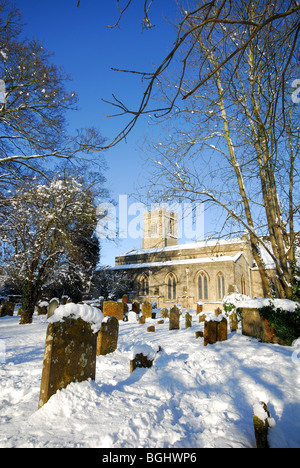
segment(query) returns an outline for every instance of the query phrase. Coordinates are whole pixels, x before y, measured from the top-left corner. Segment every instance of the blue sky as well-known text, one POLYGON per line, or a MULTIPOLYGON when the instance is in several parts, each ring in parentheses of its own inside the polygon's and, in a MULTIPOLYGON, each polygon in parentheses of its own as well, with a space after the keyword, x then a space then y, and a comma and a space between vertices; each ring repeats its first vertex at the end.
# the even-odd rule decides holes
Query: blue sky
MULTIPOLYGON (((115 0, 81 0, 80 8, 76 8, 77 0, 16 0, 15 3, 22 13, 25 25, 24 34, 30 38, 34 37, 42 41, 45 48, 54 53, 53 62, 64 67, 65 71, 74 79, 68 86, 79 94, 79 111, 68 115, 70 130, 91 126, 99 128, 103 136, 110 141, 129 119, 122 118, 108 118, 104 116, 113 113, 113 109, 101 99, 111 100, 112 93, 132 107, 136 107, 142 98, 143 88, 138 77, 112 71, 111 67, 144 71, 152 71, 154 65, 159 63, 171 48, 174 37, 174 30, 163 18, 175 18, 175 4, 170 0, 158 0, 153 2, 150 12, 150 18, 155 27, 151 30, 142 30, 143 4, 142 0, 133 0, 133 4, 127 11, 118 28, 111 29, 106 26, 116 23, 118 16, 115 0)), ((129 197, 136 192, 136 185, 140 183, 143 170, 142 163, 143 156, 139 148, 149 128, 146 116, 141 119, 128 137, 127 142, 123 142, 104 153, 109 168, 105 174, 107 181, 107 186, 112 196, 118 203, 119 195, 128 195, 128 203, 137 199, 129 197)), ((114 242, 102 241, 101 264, 114 264, 115 256, 133 248, 141 248, 141 239, 126 238, 114 242)))

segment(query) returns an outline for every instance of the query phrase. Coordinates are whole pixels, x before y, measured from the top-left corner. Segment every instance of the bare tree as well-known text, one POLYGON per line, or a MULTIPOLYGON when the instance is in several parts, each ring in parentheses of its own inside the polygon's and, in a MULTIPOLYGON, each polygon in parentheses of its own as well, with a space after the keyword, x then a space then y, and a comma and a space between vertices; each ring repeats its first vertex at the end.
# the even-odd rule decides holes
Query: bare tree
MULTIPOLYGON (((182 94, 194 89, 187 105, 176 108, 171 117, 166 140, 155 145, 152 159, 157 169, 155 173, 155 183, 160 185, 164 198, 186 198, 210 202, 224 208, 228 219, 232 220, 249 234, 253 255, 260 272, 265 295, 270 295, 270 279, 263 260, 262 251, 267 252, 276 267, 278 291, 281 297, 294 298, 297 290, 295 219, 299 219, 299 193, 294 191, 299 181, 299 108, 285 91, 285 80, 291 81, 294 73, 299 73, 299 68, 295 59, 290 57, 288 67, 285 60, 294 46, 293 36, 289 36, 284 21, 275 27, 272 22, 260 35, 255 36, 242 57, 236 57, 222 67, 224 53, 230 55, 242 42, 245 35, 250 37, 255 26, 243 21, 251 6, 241 0, 232 13, 243 26, 230 31, 222 23, 208 35, 200 36, 196 32, 189 37, 193 47, 189 57, 189 67, 180 86, 182 94), (200 88, 196 85, 201 68, 205 62, 208 74, 213 71, 212 79, 200 88), (226 39, 219 40, 225 27, 226 39), (266 239, 260 234, 268 234, 266 239)), ((173 107, 173 99, 167 92, 177 85, 178 79, 162 83, 161 90, 169 107, 173 107)), ((261 2, 251 2, 252 16, 256 15, 261 6, 261 2)))
MULTIPOLYGON (((239 0, 175 0, 178 6, 178 11, 180 15, 176 30, 173 47, 160 64, 152 71, 134 70, 113 68, 114 70, 125 73, 129 73, 147 83, 138 108, 132 109, 130 105, 114 94, 112 102, 107 100, 116 110, 115 116, 122 115, 128 115, 129 121, 125 127, 106 147, 114 146, 128 135, 142 115, 152 113, 158 117, 162 117, 171 112, 178 101, 187 100, 206 84, 210 82, 222 68, 234 61, 237 70, 241 61, 255 39, 262 35, 271 28, 276 29, 279 24, 281 32, 276 39, 281 42, 288 40, 291 45, 283 59, 281 79, 280 86, 284 92, 286 85, 286 74, 292 59, 297 56, 297 47, 300 29, 300 6, 298 0, 261 0, 255 3, 255 9, 251 8, 251 4, 243 3, 244 14, 242 18, 237 12, 239 5, 239 0), (186 79, 192 54, 197 47, 198 39, 210 38, 218 33, 218 47, 223 50, 222 58, 215 66, 207 68, 205 56, 198 63, 198 78, 189 88, 181 86, 186 79), (167 105, 155 106, 152 101, 157 85, 169 70, 179 69, 176 85, 167 105), (239 41, 232 41, 230 49, 227 45, 228 41, 235 33, 239 33, 239 41), (244 33, 240 34, 241 27, 244 33)), ((116 0, 118 15, 117 21, 108 27, 116 27, 120 25, 122 20, 137 3, 132 0, 124 1, 116 0)), ((146 28, 151 30, 154 26, 151 21, 151 7, 154 0, 144 0, 142 24, 146 28)), ((212 43, 210 53, 216 44, 212 43)))
POLYGON ((73 92, 68 92, 66 85, 70 79, 65 71, 51 62, 51 55, 38 40, 20 40, 20 33, 22 29, 21 16, 19 10, 6 0, 0 0, 0 68, 1 80, 0 133, 0 184, 4 191, 7 184, 17 181, 24 171, 33 169, 38 172, 42 172, 45 167, 45 160, 50 158, 86 160, 91 159, 93 152, 97 152, 102 148, 104 141, 98 130, 92 128, 79 130, 76 135, 68 135, 66 128, 66 110, 76 110, 77 95, 73 92))

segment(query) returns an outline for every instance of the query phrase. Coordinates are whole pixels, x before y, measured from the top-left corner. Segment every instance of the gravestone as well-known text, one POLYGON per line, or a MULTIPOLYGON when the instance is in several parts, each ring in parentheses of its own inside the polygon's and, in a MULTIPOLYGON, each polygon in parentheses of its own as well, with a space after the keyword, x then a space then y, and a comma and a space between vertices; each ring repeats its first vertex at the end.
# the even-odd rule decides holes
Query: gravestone
POLYGON ((180 312, 177 306, 173 306, 170 310, 169 319, 169 330, 176 330, 180 328, 179 324, 180 318, 180 312))
POLYGON ((127 300, 128 300, 127 294, 124 294, 122 297, 122 302, 127 304, 127 300))
POLYGON ((104 317, 109 316, 113 316, 117 318, 119 320, 123 320, 123 311, 122 307, 118 306, 118 304, 122 304, 114 301, 104 301, 103 306, 103 313, 104 317))
POLYGON ((215 313, 216 317, 220 316, 222 313, 222 309, 218 307, 219 308, 215 309, 215 313))
POLYGON ((153 326, 148 326, 147 328, 147 332, 155 332, 155 326, 151 325, 153 326))
POLYGON ((167 308, 163 308, 160 310, 160 314, 161 318, 168 318, 169 316, 169 310, 167 308))
POLYGON ((108 316, 103 319, 100 330, 98 331, 97 344, 97 348, 96 355, 105 355, 113 352, 117 349, 119 328, 119 322, 117 318, 113 316, 108 316))
POLYGON ((142 315, 146 318, 152 318, 152 306, 150 302, 144 302, 142 305, 142 315))
MULTIPOLYGON (((148 345, 137 345, 137 346, 133 348, 130 363, 130 373, 131 373, 137 368, 150 368, 152 365, 155 358, 156 352, 148 345)), ((157 351, 161 350, 160 346, 157 351)))
POLYGON ((138 314, 140 313, 140 304, 137 302, 133 302, 132 305, 132 311, 138 314))
POLYGON ((224 316, 222 319, 222 320, 217 322, 217 341, 226 341, 227 339, 227 320, 224 316))
POLYGON ((213 344, 219 341, 227 341, 227 319, 222 316, 218 317, 213 317, 209 320, 205 320, 204 335, 204 347, 208 344, 213 344))
POLYGON ((269 448, 268 438, 268 434, 270 415, 267 405, 263 402, 259 402, 254 404, 253 411, 253 422, 255 435, 256 443, 257 448, 261 448, 265 449, 269 448))
POLYGON ((37 315, 46 315, 48 311, 48 307, 49 305, 48 301, 40 301, 37 305, 37 315))
POLYGON ((238 329, 238 320, 237 313, 234 311, 232 311, 229 316, 229 323, 231 332, 236 332, 238 329))
POLYGON ((213 320, 205 320, 204 331, 204 346, 206 346, 208 344, 212 344, 216 343, 217 339, 217 321, 213 320))
POLYGON ((95 379, 96 365, 96 356, 97 334, 91 329, 91 324, 85 321, 81 318, 76 319, 72 318, 67 318, 63 321, 49 323, 47 331, 43 367, 40 391, 39 404, 39 408, 43 406, 49 399, 53 395, 59 390, 67 387, 70 382, 81 382, 88 379, 95 379))
POLYGON ((201 312, 199 314, 199 323, 205 322, 206 318, 207 315, 205 313, 201 312))
POLYGON ((192 316, 187 312, 185 316, 185 327, 186 329, 192 327, 192 316))
POLYGON ((47 311, 47 319, 51 317, 54 313, 57 308, 58 308, 59 304, 59 302, 57 298, 54 298, 50 300, 49 305, 47 311))
MULTIPOLYGON (((125 317, 128 311, 128 307, 127 303, 123 302, 118 302, 117 305, 117 316, 118 320, 125 320, 125 317)), ((127 321, 127 318, 126 319, 127 321)))
POLYGON ((197 315, 203 312, 203 303, 197 303, 196 315, 197 315))
POLYGON ((140 316, 138 320, 138 324, 145 324, 145 318, 142 314, 142 316, 140 316))
POLYGON ((9 316, 13 316, 14 312, 14 309, 15 305, 13 302, 7 301, 3 303, 2 304, 0 307, 0 317, 9 316))

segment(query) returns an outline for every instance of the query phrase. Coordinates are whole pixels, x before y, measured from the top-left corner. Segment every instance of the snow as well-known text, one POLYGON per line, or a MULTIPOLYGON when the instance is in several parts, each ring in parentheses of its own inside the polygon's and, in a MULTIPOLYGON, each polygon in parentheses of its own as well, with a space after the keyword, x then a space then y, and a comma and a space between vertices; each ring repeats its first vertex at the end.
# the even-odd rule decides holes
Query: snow
POLYGON ((0 318, 0 426, 0 448, 18 447, 39 448, 45 447, 94 448, 190 448, 239 447, 254 448, 253 407, 259 401, 264 401, 267 405, 274 422, 269 430, 269 441, 271 448, 300 448, 300 339, 291 347, 261 343, 257 340, 242 335, 240 328, 237 333, 228 333, 228 341, 205 346, 202 338, 195 339, 195 331, 202 330, 203 325, 198 322, 195 311, 189 311, 192 315, 192 328, 185 329, 184 308, 179 330, 170 331, 167 318, 163 324, 157 324, 157 319, 152 319, 156 329, 155 333, 147 333, 147 325, 119 321, 119 338, 117 351, 104 356, 97 356, 96 379, 72 384, 57 393, 38 411, 38 404, 46 334, 48 323, 45 315, 34 315, 32 324, 19 326, 19 316, 0 318), (130 358, 135 351, 146 349, 156 351, 153 366, 148 369, 137 369, 130 374, 130 358))
POLYGON ((65 305, 61 305, 56 309, 55 309, 54 313, 48 320, 49 323, 53 323, 57 322, 62 321, 67 318, 72 318, 76 319, 80 317, 84 321, 91 324, 91 327, 94 333, 98 332, 101 326, 102 321, 104 317, 102 312, 100 309, 91 306, 87 304, 79 304, 69 303, 65 305))
POLYGON ((243 253, 239 253, 233 256, 208 257, 183 259, 184 260, 172 260, 157 262, 152 262, 129 264, 124 264, 115 266, 110 268, 110 270, 118 270, 131 269, 157 267, 168 266, 197 264, 219 262, 232 262, 236 263, 243 253))
POLYGON ((259 298, 249 299, 251 298, 248 299, 239 301, 238 303, 238 307, 241 308, 260 308, 271 305, 270 304, 274 304, 275 308, 280 308, 286 311, 294 312, 296 308, 300 308, 300 303, 286 299, 281 299, 259 298))

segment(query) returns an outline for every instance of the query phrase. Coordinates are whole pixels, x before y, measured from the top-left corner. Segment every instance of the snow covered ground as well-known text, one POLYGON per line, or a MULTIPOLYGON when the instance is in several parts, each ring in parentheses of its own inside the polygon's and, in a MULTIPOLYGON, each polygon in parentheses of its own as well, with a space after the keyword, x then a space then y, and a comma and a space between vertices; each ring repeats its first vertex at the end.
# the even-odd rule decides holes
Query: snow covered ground
POLYGON ((185 330, 185 320, 181 317, 181 329, 169 331, 167 319, 164 324, 156 324, 155 334, 147 332, 148 320, 145 325, 129 322, 120 322, 118 350, 109 355, 97 357, 96 380, 72 384, 56 394, 38 411, 38 404, 47 322, 46 316, 34 316, 33 324, 20 326, 18 316, 0 318, 0 447, 83 447, 124 448, 172 448, 255 447, 252 417, 253 406, 260 399, 267 404, 276 425, 269 430, 269 442, 272 447, 300 448, 300 344, 290 347, 260 343, 256 340, 243 336, 240 329, 236 334, 229 333, 228 341, 204 347, 203 338, 195 339, 195 332, 201 327, 193 311, 193 327, 185 330), (146 344, 155 349, 160 345, 162 349, 156 356, 153 367, 149 369, 137 369, 131 375, 129 362, 133 347, 146 344))

